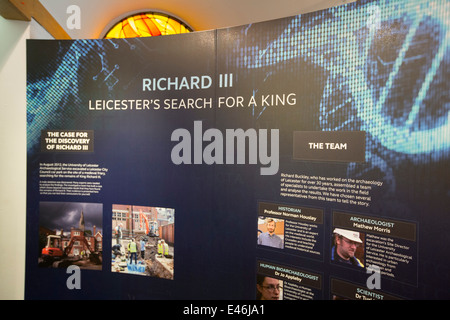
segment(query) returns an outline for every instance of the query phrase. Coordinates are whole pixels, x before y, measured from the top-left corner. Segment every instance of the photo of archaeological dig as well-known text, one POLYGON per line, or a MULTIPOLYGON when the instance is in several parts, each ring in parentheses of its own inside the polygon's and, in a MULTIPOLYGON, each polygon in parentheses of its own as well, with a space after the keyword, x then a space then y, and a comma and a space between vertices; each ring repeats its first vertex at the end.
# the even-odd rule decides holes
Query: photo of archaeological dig
POLYGON ((66 268, 71 265, 77 266, 81 269, 98 270, 102 270, 103 241, 102 226, 102 204, 90 203, 50 202, 40 202, 39 251, 39 267, 48 268, 66 268))
POLYGON ((111 272, 157 277, 167 279, 173 279, 174 275, 174 209, 128 205, 113 205, 112 214, 112 243, 111 272))

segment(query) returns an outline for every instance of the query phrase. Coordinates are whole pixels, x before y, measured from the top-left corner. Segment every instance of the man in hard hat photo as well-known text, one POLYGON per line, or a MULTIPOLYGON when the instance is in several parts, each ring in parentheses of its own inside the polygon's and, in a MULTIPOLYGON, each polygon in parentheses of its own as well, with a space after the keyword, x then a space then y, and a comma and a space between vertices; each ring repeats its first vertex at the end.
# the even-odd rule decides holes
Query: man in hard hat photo
POLYGON ((361 240, 359 232, 343 229, 335 228, 333 232, 333 239, 334 241, 331 256, 331 260, 349 264, 355 266, 360 267, 364 267, 363 263, 357 258, 355 256, 356 251, 358 247, 362 245, 363 241, 361 240))

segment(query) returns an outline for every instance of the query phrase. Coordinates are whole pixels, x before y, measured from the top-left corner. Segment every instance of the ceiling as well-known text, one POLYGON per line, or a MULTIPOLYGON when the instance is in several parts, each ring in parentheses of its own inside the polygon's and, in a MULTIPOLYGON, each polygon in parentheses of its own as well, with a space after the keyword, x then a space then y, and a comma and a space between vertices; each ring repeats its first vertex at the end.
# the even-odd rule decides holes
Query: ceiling
POLYGON ((113 23, 130 14, 145 10, 150 10, 168 13, 180 19, 192 27, 196 31, 210 30, 241 25, 291 16, 324 9, 354 1, 354 0, 234 0, 137 0, 130 1, 117 0, 39 0, 42 4, 73 39, 84 39, 101 38, 113 23), (81 28, 77 29, 68 29, 67 21, 72 12, 67 13, 67 8, 72 5, 77 5, 80 9, 81 28))

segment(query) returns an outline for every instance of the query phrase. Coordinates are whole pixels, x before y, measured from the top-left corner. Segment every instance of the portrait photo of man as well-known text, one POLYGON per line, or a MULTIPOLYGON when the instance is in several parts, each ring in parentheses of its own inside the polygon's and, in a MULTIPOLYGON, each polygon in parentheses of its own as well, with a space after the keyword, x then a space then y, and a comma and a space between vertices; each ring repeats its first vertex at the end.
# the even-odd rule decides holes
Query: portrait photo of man
POLYGON ((334 261, 347 264, 354 266, 360 267, 364 267, 361 257, 356 256, 361 253, 361 249, 358 253, 358 248, 362 248, 363 242, 360 233, 355 231, 338 228, 335 228, 333 232, 333 244, 331 254, 331 260, 334 261))
POLYGON ((258 236, 257 240, 257 244, 260 245, 267 246, 275 248, 284 249, 284 237, 283 232, 284 228, 284 224, 282 220, 277 221, 271 217, 263 219, 260 218, 260 222, 258 226, 261 232, 258 236))

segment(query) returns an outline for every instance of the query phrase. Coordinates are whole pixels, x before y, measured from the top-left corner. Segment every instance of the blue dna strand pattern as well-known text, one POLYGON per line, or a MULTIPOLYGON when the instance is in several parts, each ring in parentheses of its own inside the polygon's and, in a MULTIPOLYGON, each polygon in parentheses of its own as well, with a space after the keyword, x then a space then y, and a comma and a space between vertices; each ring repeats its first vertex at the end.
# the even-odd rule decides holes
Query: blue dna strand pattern
POLYGON ((79 91, 79 61, 96 43, 85 41, 71 42, 61 59, 56 60, 50 65, 46 66, 47 73, 43 76, 39 75, 32 75, 28 74, 27 85, 27 150, 30 151, 38 145, 40 140, 41 130, 46 128, 53 124, 53 128, 58 128, 63 120, 70 116, 71 111, 75 116, 80 111, 75 107, 79 91))
MULTIPOLYGON (((117 57, 112 53, 119 50, 121 44, 123 48, 121 54, 125 51, 135 50, 137 46, 126 39, 118 41, 113 39, 107 40, 82 40, 57 42, 61 48, 58 50, 52 49, 42 54, 57 54, 52 59, 44 58, 45 66, 41 67, 42 71, 28 73, 27 86, 27 150, 30 151, 38 145, 40 140, 41 130, 51 127, 53 129, 61 128, 66 129, 71 121, 79 121, 83 116, 87 116, 86 108, 79 108, 81 98, 90 94, 90 90, 105 89, 107 93, 112 95, 120 80, 117 75, 120 65, 116 63, 117 57), (93 86, 89 90, 81 86, 93 86), (48 64, 49 60, 53 62, 48 64)), ((136 61, 142 61, 144 53, 139 51, 136 61)), ((34 63, 39 66, 39 61, 34 63)))
MULTIPOLYGON (((397 156, 406 156, 419 161, 423 155, 430 155, 438 160, 447 157, 450 149, 450 112, 448 79, 449 69, 449 2, 444 0, 387 1, 362 1, 284 20, 281 31, 258 47, 239 43, 238 66, 250 70, 261 69, 279 64, 299 57, 321 68, 327 75, 318 111, 321 130, 362 130, 368 133, 371 139, 367 146, 367 159, 376 159, 372 155, 378 153, 384 159, 393 153, 397 156)), ((28 149, 37 144, 41 130, 52 124, 53 129, 62 126, 61 118, 69 119, 71 112, 80 114, 80 109, 72 107, 85 92, 79 88, 80 83, 86 83, 79 63, 81 59, 92 59, 89 63, 83 62, 83 69, 95 70, 88 75, 92 81, 112 92, 121 79, 116 75, 122 66, 112 60, 113 51, 119 51, 123 55, 133 50, 133 58, 137 64, 145 61, 145 54, 151 51, 151 43, 135 39, 118 41, 108 40, 84 40, 71 42, 64 55, 52 67, 53 71, 45 77, 37 78, 38 74, 28 80, 27 98, 28 149), (118 50, 125 46, 128 51, 118 50)), ((247 26, 243 30, 244 43, 246 39, 247 26)), ((270 78, 272 71, 268 71, 266 78, 270 78)))
POLYGON ((242 48, 246 53, 240 65, 252 69, 261 68, 295 58, 300 57, 323 68, 329 76, 322 96, 320 121, 323 130, 363 130, 369 133, 385 148, 399 153, 412 155, 450 150, 448 79, 449 21, 449 3, 445 1, 377 1, 336 7, 319 13, 312 20, 310 16, 305 23, 301 15, 294 17, 288 27, 273 41, 264 48, 242 48), (336 116, 346 110, 346 119, 336 116), (337 99, 336 91, 340 92, 337 99))
MULTIPOLYGON (((27 81, 27 147, 28 151, 39 142, 41 131, 53 119, 57 119, 61 112, 61 106, 65 104, 68 96, 71 95, 75 96, 77 92, 77 52, 70 49, 65 58, 57 68, 54 73, 38 79, 30 79, 29 74, 27 81)), ((51 68, 56 66, 48 66, 51 68)))
MULTIPOLYGON (((366 164, 350 163, 347 167, 347 176, 358 177, 374 175, 383 179, 388 192, 395 191, 398 175, 395 171, 404 160, 417 164, 447 160, 450 152, 450 132, 449 43, 450 3, 445 0, 425 1, 421 0, 409 1, 360 1, 318 12, 294 17, 287 26, 274 30, 275 36, 265 42, 241 41, 237 54, 236 65, 241 69, 265 71, 267 81, 275 72, 290 72, 284 67, 277 71, 277 65, 300 59, 322 69, 325 75, 325 83, 317 110, 318 122, 317 130, 330 131, 365 131, 367 136, 366 147, 366 164)), ((251 24, 240 32, 246 36, 251 24)), ((259 118, 261 113, 253 115, 259 118)))

